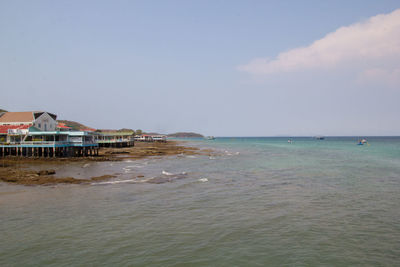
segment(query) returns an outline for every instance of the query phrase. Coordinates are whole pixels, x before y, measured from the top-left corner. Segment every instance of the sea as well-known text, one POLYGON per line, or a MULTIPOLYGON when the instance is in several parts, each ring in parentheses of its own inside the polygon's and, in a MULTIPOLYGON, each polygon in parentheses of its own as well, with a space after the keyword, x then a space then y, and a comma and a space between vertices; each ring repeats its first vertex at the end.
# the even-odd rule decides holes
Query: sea
POLYGON ((165 157, 154 157, 132 161, 76 163, 66 166, 55 166, 58 176, 73 174, 76 179, 114 173, 117 177, 111 180, 78 185, 24 186, 0 183, 0 266, 400 266, 400 137, 367 137, 368 144, 357 145, 359 137, 326 137, 324 141, 309 137, 290 137, 290 144, 287 137, 226 137, 213 140, 189 139, 183 144, 215 151, 208 155, 180 155, 165 157))

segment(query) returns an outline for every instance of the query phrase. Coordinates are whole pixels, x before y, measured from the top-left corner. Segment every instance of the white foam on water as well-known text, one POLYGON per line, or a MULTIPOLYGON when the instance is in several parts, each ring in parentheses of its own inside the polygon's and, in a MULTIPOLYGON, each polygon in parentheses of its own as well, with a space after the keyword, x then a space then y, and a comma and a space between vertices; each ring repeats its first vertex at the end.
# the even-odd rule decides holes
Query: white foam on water
POLYGON ((211 160, 215 160, 217 158, 210 156, 209 159, 211 160))
POLYGON ((206 182, 210 181, 206 178, 201 178, 197 180, 200 182, 206 182))
POLYGON ((150 180, 154 179, 154 177, 150 177, 152 178, 137 180, 135 180, 134 183, 145 183, 149 181, 150 180))
POLYGON ((125 180, 113 181, 101 182, 97 183, 93 183, 90 185, 104 185, 113 184, 128 183, 132 183, 136 182, 132 180, 130 178, 129 180, 125 180))
POLYGON ((89 164, 91 163, 87 163, 83 165, 83 168, 85 168, 91 165, 89 164))
POLYGON ((241 153, 239 152, 230 152, 226 150, 224 151, 227 156, 231 156, 238 155, 241 153))
POLYGON ((170 176, 175 175, 164 170, 162 172, 163 176, 164 175, 170 176))
POLYGON ((198 158, 196 156, 190 155, 188 156, 185 157, 187 158, 198 158))
POLYGON ((145 166, 139 165, 128 165, 130 166, 126 166, 126 168, 142 168, 145 166))

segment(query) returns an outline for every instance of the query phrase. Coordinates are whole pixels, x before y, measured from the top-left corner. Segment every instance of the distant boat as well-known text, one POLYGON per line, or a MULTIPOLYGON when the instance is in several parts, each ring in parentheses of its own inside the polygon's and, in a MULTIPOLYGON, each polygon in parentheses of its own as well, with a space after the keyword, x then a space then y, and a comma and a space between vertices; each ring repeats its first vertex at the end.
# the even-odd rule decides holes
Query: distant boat
POLYGON ((210 140, 214 140, 216 138, 213 136, 208 136, 204 139, 210 140))
POLYGON ((367 140, 365 139, 360 139, 357 145, 361 145, 368 144, 367 140))
POLYGON ((323 136, 315 136, 314 138, 318 140, 323 140, 326 138, 323 136))
POLYGON ((288 139, 288 141, 287 142, 291 144, 293 143, 293 140, 292 139, 288 139))

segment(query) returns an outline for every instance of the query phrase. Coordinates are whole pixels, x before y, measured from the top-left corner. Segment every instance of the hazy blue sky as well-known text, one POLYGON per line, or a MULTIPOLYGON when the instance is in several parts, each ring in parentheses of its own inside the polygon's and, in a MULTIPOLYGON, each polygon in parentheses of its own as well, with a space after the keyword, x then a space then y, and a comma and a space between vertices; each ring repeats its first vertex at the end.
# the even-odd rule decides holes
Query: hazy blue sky
POLYGON ((400 1, 373 0, 343 1, 94 1, 0 1, 0 106, 11 111, 44 110, 58 114, 59 118, 79 121, 95 128, 130 128, 161 132, 192 131, 219 136, 321 135, 400 135, 400 1))

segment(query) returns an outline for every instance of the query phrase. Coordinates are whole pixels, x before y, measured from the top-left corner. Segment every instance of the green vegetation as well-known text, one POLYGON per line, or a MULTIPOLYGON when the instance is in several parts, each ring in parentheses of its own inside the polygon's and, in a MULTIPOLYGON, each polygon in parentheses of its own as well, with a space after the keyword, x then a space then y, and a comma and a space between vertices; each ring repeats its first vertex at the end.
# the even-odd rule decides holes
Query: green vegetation
POLYGON ((179 132, 177 133, 169 134, 168 137, 187 138, 204 138, 204 136, 200 134, 191 132, 179 132))
POLYGON ((116 131, 121 132, 131 132, 135 133, 135 131, 133 129, 123 128, 116 131))
POLYGON ((8 112, 8 111, 0 108, 0 113, 4 112, 8 112))
POLYGON ((57 122, 62 123, 66 124, 65 125, 65 126, 73 128, 72 129, 72 130, 81 131, 81 130, 91 128, 91 127, 86 126, 80 123, 74 121, 64 120, 57 120, 57 122))

